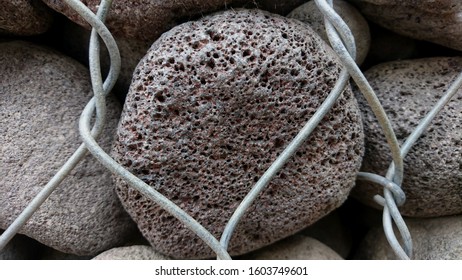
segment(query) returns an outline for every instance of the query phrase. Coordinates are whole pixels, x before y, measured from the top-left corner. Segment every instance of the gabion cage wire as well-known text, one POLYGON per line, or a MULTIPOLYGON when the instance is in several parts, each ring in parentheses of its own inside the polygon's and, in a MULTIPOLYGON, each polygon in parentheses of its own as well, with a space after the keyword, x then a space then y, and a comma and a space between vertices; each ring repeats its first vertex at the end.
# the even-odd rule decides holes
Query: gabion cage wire
POLYGON ((307 144, 306 140, 331 108, 345 88, 351 76, 361 91, 379 122, 388 143, 392 156, 392 161, 385 177, 378 174, 359 172, 356 179, 375 183, 383 186, 383 196, 377 194, 373 199, 383 207, 383 226, 388 242, 399 259, 412 259, 412 241, 410 233, 398 209, 405 201, 405 195, 401 187, 404 172, 403 159, 413 145, 429 126, 434 118, 455 95, 462 84, 462 73, 456 78, 447 91, 420 122, 401 147, 384 110, 369 83, 355 62, 356 50, 354 37, 346 24, 333 8, 332 0, 314 0, 317 6, 324 16, 326 29, 330 43, 344 66, 334 87, 315 113, 255 184, 236 209, 227 224, 219 241, 199 223, 171 201, 124 168, 113 159, 97 144, 96 140, 104 127, 106 111, 106 102, 105 98, 114 86, 120 71, 121 61, 117 44, 104 23, 105 19, 113 0, 102 0, 98 8, 96 15, 79 0, 63 0, 92 26, 89 51, 89 66, 91 82, 94 96, 85 107, 79 119, 79 131, 83 142, 75 152, 5 231, 0 237, 0 250, 2 250, 15 235, 88 152, 88 151, 110 171, 125 180, 129 185, 160 206, 179 220, 205 242, 215 253, 218 259, 232 259, 227 251, 229 242, 237 225, 246 211, 258 196, 302 144, 307 144), (104 42, 110 57, 110 70, 103 83, 102 79, 99 54, 100 47, 99 38, 104 42), (398 240, 393 229, 394 222, 402 239, 402 245, 398 240), (91 128, 91 119, 95 116, 94 124, 91 128))

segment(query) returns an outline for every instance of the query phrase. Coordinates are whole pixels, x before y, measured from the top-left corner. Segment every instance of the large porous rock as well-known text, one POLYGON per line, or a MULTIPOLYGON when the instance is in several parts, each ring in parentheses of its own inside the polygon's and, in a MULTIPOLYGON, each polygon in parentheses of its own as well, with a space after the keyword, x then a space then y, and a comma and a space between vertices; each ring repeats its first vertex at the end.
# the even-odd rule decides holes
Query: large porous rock
POLYGON ((295 235, 263 248, 245 256, 244 259, 259 260, 342 260, 343 258, 337 253, 329 247, 316 239, 307 236, 299 235, 295 235))
MULTIPOLYGON (((361 64, 367 56, 371 42, 371 38, 368 23, 355 7, 345 1, 337 0, 333 2, 335 11, 341 16, 350 29, 355 39, 356 49, 356 63, 361 64)), ((323 14, 319 10, 315 2, 316 1, 310 1, 293 10, 288 15, 288 17, 297 19, 309 25, 327 42, 329 41, 325 27, 323 14)))
MULTIPOLYGON (((415 217, 427 217, 447 215, 462 213, 462 130, 461 126, 462 106, 462 89, 455 96, 436 117, 420 139, 415 144, 404 159, 404 179, 402 187, 406 195, 406 203, 400 208, 402 214, 415 217)), ((441 57, 392 62, 379 65, 368 70, 365 74, 382 103, 389 117, 397 136, 401 143, 409 136, 422 118, 426 115, 445 92, 462 69, 462 58, 458 57, 445 58, 441 57)), ((390 151, 378 122, 363 98, 359 98, 362 105, 365 125, 366 152, 361 170, 384 175, 391 161, 390 151)), ((376 205, 372 200, 374 194, 384 192, 378 187, 360 181, 353 193, 355 197, 370 205, 376 205)))
MULTIPOLYGON (((154 188, 169 198, 197 220, 218 238, 235 209, 258 179, 295 136, 324 100, 333 87, 340 73, 340 65, 335 54, 317 34, 301 22, 256 10, 235 10, 218 14, 181 25, 164 34, 151 48, 136 69, 118 129, 118 136, 113 152, 115 159, 154 188)), ((229 246, 232 255, 243 254, 288 236, 308 226, 342 204, 350 192, 361 161, 363 150, 362 122, 355 98, 348 86, 332 110, 319 125, 308 140, 277 175, 253 204, 238 226, 229 246)), ((117 184, 117 191, 125 207, 154 248, 164 254, 177 258, 199 258, 214 257, 212 251, 195 235, 175 218, 119 180, 117 184)))
POLYGON ((19 35, 23 36, 40 34, 46 32, 52 24, 52 10, 50 9, 39 0, 0 0, 0 24, 0 35, 19 35))
POLYGON ((459 50, 462 50, 462 27, 461 29, 462 18, 460 14, 462 10, 462 2, 458 0, 422 0, 417 3, 413 0, 349 0, 354 3, 365 17, 378 24, 397 33, 416 39, 429 41, 435 43, 459 50))
MULTIPOLYGON (((78 130, 78 119, 83 108, 92 96, 88 70, 73 60, 51 50, 24 42, 0 43, 0 72, 3 80, 0 95, 0 228, 7 228, 31 200, 45 185, 79 146, 81 142, 78 130)), ((32 217, 21 230, 22 233, 47 245, 61 251, 78 255, 93 255, 119 244, 135 228, 133 223, 123 209, 115 193, 110 173, 91 156, 87 156, 71 173, 32 217)), ((112 100, 108 104, 107 124, 99 141, 103 148, 108 149, 113 140, 121 106, 112 100)))
MULTIPOLYGON (((114 35, 129 38, 135 38, 142 41, 153 41, 159 37, 162 33, 173 27, 184 18, 197 17, 209 12, 216 11, 222 8, 225 8, 232 4, 252 3, 254 0, 216 0, 198 1, 194 0, 176 1, 123 1, 119 0, 113 2, 105 23, 114 35)), ((65 15, 73 21, 88 28, 90 28, 86 21, 70 8, 67 4, 62 1, 48 0, 43 0, 48 6, 65 15)), ((100 0, 81 1, 95 13, 100 4, 100 0)))
POLYGON ((131 246, 127 246, 123 247, 113 248, 100 254, 93 258, 93 260, 167 260, 171 259, 162 255, 155 251, 152 247, 144 245, 133 245, 131 246))
MULTIPOLYGON (((405 219, 413 240, 413 255, 412 259, 419 260, 458 260, 462 259, 462 216, 453 216, 451 217, 445 217, 421 219, 413 219, 409 218, 405 219)), ((375 227, 369 232, 358 249, 358 253, 355 258, 360 259, 391 260, 397 258, 387 241, 382 227, 375 227)), ((399 236, 397 230, 395 235, 399 236)))

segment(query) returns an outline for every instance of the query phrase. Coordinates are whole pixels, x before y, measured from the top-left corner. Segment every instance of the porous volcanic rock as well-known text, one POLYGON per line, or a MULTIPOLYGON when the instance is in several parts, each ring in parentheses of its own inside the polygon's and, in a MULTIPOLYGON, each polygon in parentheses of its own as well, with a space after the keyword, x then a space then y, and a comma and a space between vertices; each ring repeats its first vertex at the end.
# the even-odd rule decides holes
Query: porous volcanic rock
MULTIPOLYGON (((450 217, 444 217, 420 219, 406 218, 405 221, 411 234, 413 242, 413 254, 412 259, 419 260, 458 260, 462 259, 462 216, 452 216, 450 217)), ((359 247, 358 254, 354 257, 357 259, 392 260, 397 258, 395 254, 388 243, 382 227, 381 226, 371 229, 359 247)), ((395 235, 399 236, 397 230, 395 235)))
MULTIPOLYGON (((182 208, 216 236, 220 236, 228 220, 240 202, 259 178, 311 117, 334 86, 340 72, 339 62, 330 47, 311 29, 301 22, 257 10, 236 10, 221 13, 175 27, 156 41, 136 69, 121 119, 113 155, 120 163, 182 208)), ((229 248, 232 255, 243 254, 293 234, 311 224, 342 204, 350 192, 361 161, 363 150, 362 124, 357 103, 348 85, 332 110, 319 125, 308 140, 288 162, 253 204, 237 227, 229 248)), ((193 233, 169 214, 119 180, 117 184, 117 192, 127 210, 138 225, 142 233, 157 251, 175 258, 205 258, 214 256, 211 250, 193 233)))
MULTIPOLYGON (((350 29, 354 37, 357 51, 356 54, 356 63, 361 64, 367 56, 371 43, 371 38, 368 23, 355 7, 347 2, 340 0, 334 0, 334 9, 343 19, 350 29)), ((309 25, 327 42, 329 42, 325 27, 323 14, 319 10, 315 2, 316 1, 309 1, 290 12, 287 16, 291 18, 297 19, 309 25)))
POLYGON ((462 51, 462 19, 461 15, 462 7, 462 2, 458 0, 419 0, 417 5, 415 0, 349 0, 356 6, 366 18, 382 26, 395 32, 415 39, 424 40, 462 51))
MULTIPOLYGON (((219 10, 221 8, 225 8, 232 4, 246 3, 247 2, 252 3, 254 0, 211 0, 201 1, 193 0, 171 1, 164 0, 158 1, 126 1, 118 0, 113 2, 105 22, 110 31, 117 36, 129 38, 134 38, 143 41, 153 41, 159 37, 162 33, 175 26, 179 20, 196 16, 199 17, 205 13, 219 10)), ((86 21, 70 8, 67 4, 62 1, 50 0, 43 0, 48 6, 63 14, 73 21, 88 28, 90 28, 86 21)), ((96 12, 101 0, 88 0, 82 2, 94 12, 96 12)))
MULTIPOLYGON (((79 146, 81 142, 78 130, 78 120, 81 112, 92 96, 88 69, 71 59, 48 49, 28 43, 15 41, 0 44, 0 71, 2 78, 2 86, 0 91, 0 228, 4 229, 11 224, 31 200, 45 185, 79 146)), ((134 224, 121 205, 114 190, 110 173, 91 156, 87 156, 61 184, 25 225, 20 232, 40 242, 63 252, 79 255, 95 255, 102 251, 120 244, 129 233, 136 229, 134 224)), ((103 148, 108 149, 112 143, 120 112, 120 105, 113 101, 108 101, 108 113, 106 127, 99 141, 103 148)))
POLYGON ((0 0, 0 35, 6 34, 13 35, 19 35, 23 36, 40 34, 46 32, 52 24, 52 10, 50 9, 39 0, 0 0))
MULTIPOLYGON (((462 212, 462 130, 461 126, 462 108, 462 89, 455 96, 436 117, 423 135, 415 144, 404 159, 404 179, 402 187, 406 195, 406 203, 400 208, 402 214, 414 217, 427 217, 458 214, 462 212)), ((398 139, 402 143, 411 133, 423 117, 427 114, 449 87, 455 78, 462 70, 462 57, 439 57, 391 62, 378 65, 368 70, 365 74, 376 93, 389 117, 398 139)), ((363 113, 366 149, 362 170, 384 175, 391 161, 390 151, 383 134, 375 117, 363 98, 358 96, 363 113)), ((372 206, 378 206, 371 200, 375 193, 384 193, 380 188, 371 186, 369 183, 359 182, 352 194, 361 201, 372 206)))
POLYGON ((164 256, 156 252, 152 247, 144 245, 133 245, 131 246, 113 248, 100 254, 93 258, 93 260, 169 260, 170 258, 164 256))
POLYGON ((245 259, 258 260, 342 260, 343 258, 337 253, 329 247, 316 239, 307 236, 299 235, 295 235, 270 245, 259 250, 244 257, 245 259))

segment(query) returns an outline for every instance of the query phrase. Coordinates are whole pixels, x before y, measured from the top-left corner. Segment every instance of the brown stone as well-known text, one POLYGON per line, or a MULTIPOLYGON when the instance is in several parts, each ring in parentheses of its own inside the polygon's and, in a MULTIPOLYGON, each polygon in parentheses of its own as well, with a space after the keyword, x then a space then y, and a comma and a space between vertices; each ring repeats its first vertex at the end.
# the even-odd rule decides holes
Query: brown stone
POLYGON ((417 5, 415 0, 349 0, 358 7, 362 14, 368 19, 378 24, 399 34, 411 37, 415 39, 428 41, 459 50, 462 50, 462 29, 461 25, 462 19, 461 15, 462 7, 462 2, 458 0, 419 0, 417 5))
MULTIPOLYGON (((218 238, 235 209, 254 184, 310 118, 334 86, 340 72, 340 66, 336 56, 327 44, 314 32, 301 22, 256 10, 236 10, 221 13, 175 27, 156 41, 136 69, 118 129, 118 137, 113 152, 115 159, 154 188, 164 194, 196 219, 218 238)), ((237 228, 229 249, 235 255, 246 253, 293 234, 311 224, 342 204, 353 185, 361 160, 363 149, 362 125, 356 101, 348 86, 339 100, 306 142, 253 204, 237 228)), ((205 258, 214 256, 211 250, 187 228, 170 215, 119 180, 117 184, 117 191, 126 209, 137 223, 142 233, 157 251, 176 258, 205 258)))
POLYGON ((52 10, 50 9, 39 0, 0 0, 0 35, 19 35, 23 36, 40 34, 46 32, 52 24, 52 10))
MULTIPOLYGON (((414 217, 432 217, 462 213, 462 130, 461 126, 462 106, 462 89, 443 109, 432 122, 430 126, 411 149, 409 153, 404 159, 404 180, 401 186, 406 195, 406 202, 400 209, 402 214, 414 217)), ((462 57, 439 57, 391 62, 378 65, 365 72, 366 77, 375 91, 389 117, 398 140, 402 143, 412 132, 421 120, 432 108, 449 87, 462 70, 462 57)), ((385 174, 391 162, 390 150, 386 142, 385 137, 375 117, 363 98, 357 93, 362 108, 366 143, 366 151, 361 170, 378 174, 385 174)), ((374 194, 383 193, 382 189, 364 182, 359 182, 358 187, 354 189, 352 195, 370 206, 378 207, 372 200, 374 194)))

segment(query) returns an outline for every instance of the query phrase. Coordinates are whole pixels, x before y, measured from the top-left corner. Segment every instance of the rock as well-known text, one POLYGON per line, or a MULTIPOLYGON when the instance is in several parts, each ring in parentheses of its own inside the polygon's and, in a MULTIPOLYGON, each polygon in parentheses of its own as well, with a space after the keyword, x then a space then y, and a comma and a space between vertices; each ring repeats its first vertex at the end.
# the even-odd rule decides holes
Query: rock
POLYGON ((342 260, 343 258, 337 253, 326 245, 315 239, 307 236, 299 235, 295 235, 290 237, 250 254, 244 258, 246 259, 259 260, 342 260))
MULTIPOLYGON (((0 186, 0 228, 7 228, 31 200, 46 184, 81 143, 78 131, 78 119, 82 110, 92 95, 87 69, 73 60, 51 50, 24 42, 0 43, 0 71, 2 78, 0 113, 0 186)), ((113 188, 113 183, 110 173, 91 156, 87 156, 62 183, 21 230, 22 233, 62 252, 80 255, 93 255, 119 244, 136 228, 120 204, 113 188)), ((106 150, 111 146, 121 106, 112 100, 108 102, 108 113, 106 127, 99 142, 106 150)))
MULTIPOLYGON (((418 260, 460 260, 462 256, 462 216, 454 216, 450 217, 445 217, 426 219, 413 219, 409 218, 405 219, 407 225, 410 231, 413 241, 413 259, 418 260)), ((381 227, 378 227, 371 230, 367 235, 360 247, 356 259, 367 259, 386 260, 396 259, 395 255, 388 243, 381 227)))
MULTIPOLYGON (((356 61, 359 65, 363 62, 367 55, 370 47, 371 39, 368 23, 353 5, 341 0, 336 0, 334 3, 334 8, 349 27, 354 37, 357 50, 356 61)), ((310 1, 293 10, 287 16, 291 18, 297 19, 309 25, 327 42, 329 42, 329 40, 325 29, 324 18, 322 14, 317 7, 315 1, 310 1)))
MULTIPOLYGON (((133 2, 129 1, 114 1, 105 22, 107 26, 113 34, 118 37, 133 38, 143 41, 154 41, 164 32, 177 25, 177 22, 183 18, 199 17, 206 13, 225 8, 232 4, 250 3, 254 0, 209 0, 205 1, 188 0, 184 1, 145 1, 141 3, 137 1, 133 2)), ((48 6, 70 18, 73 21, 88 28, 90 27, 82 18, 62 1, 47 0, 43 0, 48 6)), ((88 0, 83 2, 95 13, 100 3, 100 0, 88 0)))
POLYGON ((461 24, 462 20, 460 14, 462 10, 462 3, 458 0, 421 0, 417 6, 415 1, 411 0, 349 0, 356 6, 366 18, 384 27, 402 35, 408 36, 415 39, 428 41, 459 50, 462 50, 462 31, 461 24))
POLYGON ((17 35, 24 36, 41 34, 47 31, 51 25, 52 21, 52 15, 51 10, 39 0, 0 0, 0 5, 2 8, 0 11, 0 35, 17 35))
MULTIPOLYGON (((429 217, 458 214, 462 212, 462 171, 460 167, 462 163, 462 131, 461 127, 462 103, 462 89, 455 96, 444 108, 433 121, 422 137, 416 142, 404 160, 404 179, 402 187, 406 195, 406 202, 400 209, 402 214, 414 217, 429 217)), ((391 62, 379 65, 368 70, 364 73, 375 91, 389 117, 397 136, 401 143, 407 138, 421 120, 445 92, 462 69, 462 57, 441 57, 391 62)), ((362 97, 358 97, 362 108, 365 125, 366 152, 361 170, 378 174, 385 174, 388 167, 391 162, 391 156, 383 134, 374 116, 362 97)), ((358 187, 354 189, 353 195, 363 202, 372 206, 378 206, 371 200, 375 193, 384 193, 380 188, 371 186, 367 183, 359 182, 358 187)))
MULTIPOLYGON (((332 89, 340 71, 340 65, 335 54, 321 38, 301 22, 256 10, 236 10, 221 13, 175 27, 156 41, 136 69, 118 129, 118 137, 112 153, 115 159, 151 186, 165 195, 191 215, 218 238, 235 209, 258 179, 300 130, 332 89)), ((288 236, 310 225, 342 204, 350 192, 360 164, 363 151, 362 125, 356 101, 348 86, 337 104, 316 129, 308 141, 285 166, 253 204, 237 228, 229 248, 232 255, 240 255, 262 247, 288 236)), ((214 256, 211 250, 193 233, 164 210, 118 180, 117 192, 125 207, 156 251, 174 258, 209 258, 214 256)))
POLYGON ((114 248, 104 252, 93 258, 93 260, 169 260, 169 258, 160 254, 155 251, 152 247, 144 245, 134 245, 132 246, 128 246, 124 247, 114 248))
MULTIPOLYGON (((132 79, 134 69, 138 63, 146 53, 152 43, 151 41, 144 41, 120 37, 115 38, 118 46, 122 62, 121 67, 121 71, 113 91, 122 101, 125 98, 132 79)), ((56 36, 62 39, 57 42, 57 47, 68 55, 85 65, 88 65, 88 59, 89 43, 91 31, 84 28, 68 20, 63 20, 58 28, 56 36)), ((107 49, 101 46, 101 65, 105 76, 109 70, 110 61, 107 49)))
POLYGON ((298 233, 301 235, 308 236, 317 240, 329 247, 333 250, 339 255, 343 258, 347 258, 351 250, 352 246, 352 235, 349 229, 345 226, 338 213, 338 208, 337 210, 324 217, 318 221, 314 224, 298 233))

